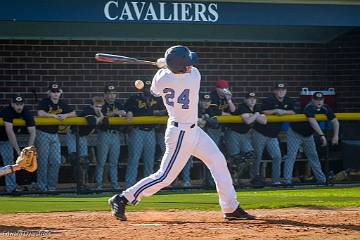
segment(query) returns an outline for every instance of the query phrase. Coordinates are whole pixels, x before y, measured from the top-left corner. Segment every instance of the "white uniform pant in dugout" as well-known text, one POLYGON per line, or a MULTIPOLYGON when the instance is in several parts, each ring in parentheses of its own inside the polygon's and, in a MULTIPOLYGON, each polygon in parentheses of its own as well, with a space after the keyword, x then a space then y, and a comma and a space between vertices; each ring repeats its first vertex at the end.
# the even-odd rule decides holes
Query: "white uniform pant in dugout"
POLYGON ((223 213, 232 213, 239 205, 236 199, 236 194, 224 155, 210 137, 200 128, 193 124, 183 124, 175 122, 169 122, 166 130, 165 137, 166 150, 161 162, 160 169, 153 174, 143 179, 122 193, 130 203, 136 204, 144 196, 151 196, 163 188, 171 184, 179 174, 184 167, 190 156, 192 155, 203 161, 209 169, 215 181, 217 190, 219 195, 219 202, 223 213))

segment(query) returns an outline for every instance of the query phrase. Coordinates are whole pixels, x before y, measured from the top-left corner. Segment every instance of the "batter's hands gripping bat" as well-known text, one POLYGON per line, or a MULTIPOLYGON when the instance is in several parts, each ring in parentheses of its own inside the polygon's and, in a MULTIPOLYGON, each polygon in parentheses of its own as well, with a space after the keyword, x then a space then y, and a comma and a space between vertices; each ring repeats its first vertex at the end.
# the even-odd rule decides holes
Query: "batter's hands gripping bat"
POLYGON ((120 55, 116 55, 103 53, 98 53, 95 55, 95 59, 98 61, 103 62, 113 63, 128 64, 144 64, 156 66, 159 68, 164 68, 166 65, 165 60, 164 58, 160 58, 155 62, 140 59, 124 56, 120 55))

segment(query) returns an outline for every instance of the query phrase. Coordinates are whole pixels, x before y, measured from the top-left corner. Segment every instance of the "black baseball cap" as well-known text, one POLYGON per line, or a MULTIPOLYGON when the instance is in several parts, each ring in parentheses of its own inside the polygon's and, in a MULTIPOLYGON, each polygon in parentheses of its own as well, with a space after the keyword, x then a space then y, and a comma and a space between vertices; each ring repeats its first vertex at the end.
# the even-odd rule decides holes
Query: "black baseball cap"
POLYGON ((148 80, 144 82, 145 84, 144 83, 144 88, 150 88, 152 83, 152 82, 148 80))
POLYGON ((321 92, 314 92, 313 96, 311 97, 315 100, 323 100, 324 98, 324 94, 321 92))
POLYGON ((60 92, 61 90, 61 86, 57 83, 51 83, 49 86, 49 91, 54 92, 60 92))
POLYGON ((256 98, 256 94, 254 92, 250 92, 246 94, 245 98, 256 98))
POLYGON ((18 95, 14 95, 11 100, 13 104, 14 103, 23 104, 24 102, 24 98, 22 96, 18 95))
POLYGON ((202 94, 200 97, 201 100, 206 101, 210 101, 211 99, 210 95, 208 94, 202 94))
POLYGON ((105 93, 112 92, 116 92, 115 86, 111 84, 112 85, 106 85, 104 91, 105 93))
POLYGON ((276 83, 275 87, 273 88, 276 89, 286 89, 286 85, 283 83, 276 83))

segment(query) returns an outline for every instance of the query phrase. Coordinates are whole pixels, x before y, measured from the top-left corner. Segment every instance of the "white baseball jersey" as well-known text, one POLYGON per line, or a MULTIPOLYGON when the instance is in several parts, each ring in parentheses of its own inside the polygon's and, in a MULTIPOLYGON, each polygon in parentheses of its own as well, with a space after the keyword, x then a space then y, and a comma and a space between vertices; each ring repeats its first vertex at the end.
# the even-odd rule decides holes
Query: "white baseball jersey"
POLYGON ((169 117, 169 121, 175 121, 181 123, 189 123, 193 124, 197 122, 198 116, 198 106, 200 83, 201 75, 197 68, 193 67, 191 73, 179 74, 173 74, 170 70, 166 69, 161 69, 157 72, 152 81, 151 91, 158 96, 162 96, 164 104, 166 107, 169 117))
POLYGON ((162 69, 158 71, 154 77, 151 89, 152 93, 162 97, 168 112, 169 119, 165 135, 165 140, 166 150, 161 162, 159 170, 153 174, 141 180, 133 186, 125 190, 122 194, 131 203, 136 204, 144 196, 149 196, 154 194, 161 189, 171 184, 183 169, 189 158, 192 155, 203 161, 209 169, 214 179, 219 196, 219 202, 223 212, 228 213, 235 211, 239 205, 236 199, 236 193, 232 183, 231 176, 227 167, 226 159, 213 141, 202 129, 197 126, 198 112, 198 99, 201 76, 197 68, 193 67, 191 73, 179 74, 175 74, 167 69, 162 69))

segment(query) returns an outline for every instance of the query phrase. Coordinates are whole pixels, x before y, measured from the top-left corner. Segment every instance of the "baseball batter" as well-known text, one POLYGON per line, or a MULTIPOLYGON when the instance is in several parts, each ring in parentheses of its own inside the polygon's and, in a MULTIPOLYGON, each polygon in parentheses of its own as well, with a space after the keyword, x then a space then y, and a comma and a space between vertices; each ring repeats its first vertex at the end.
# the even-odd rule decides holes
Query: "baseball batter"
POLYGON ((196 53, 192 52, 185 46, 173 46, 166 51, 165 56, 167 68, 161 69, 156 73, 152 81, 151 90, 154 95, 161 96, 166 107, 169 117, 165 137, 166 150, 161 162, 160 169, 153 174, 141 180, 131 187, 127 189, 120 194, 115 195, 108 200, 113 215, 118 219, 123 221, 127 220, 125 213, 125 208, 127 204, 137 204, 143 196, 150 196, 167 186, 176 178, 183 168, 191 155, 195 156, 203 161, 209 169, 215 181, 217 190, 219 195, 219 202, 225 218, 229 220, 246 219, 254 219, 255 217, 244 211, 239 205, 225 158, 217 146, 205 132, 201 128, 197 126, 198 116, 198 106, 200 83, 201 75, 197 68, 193 67, 197 59, 196 53))

